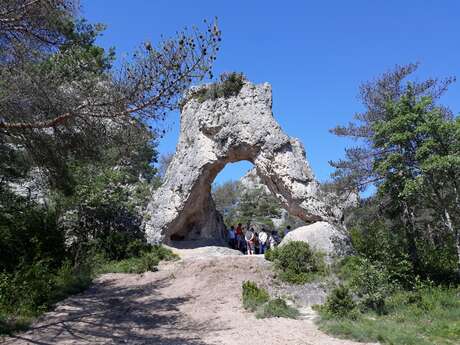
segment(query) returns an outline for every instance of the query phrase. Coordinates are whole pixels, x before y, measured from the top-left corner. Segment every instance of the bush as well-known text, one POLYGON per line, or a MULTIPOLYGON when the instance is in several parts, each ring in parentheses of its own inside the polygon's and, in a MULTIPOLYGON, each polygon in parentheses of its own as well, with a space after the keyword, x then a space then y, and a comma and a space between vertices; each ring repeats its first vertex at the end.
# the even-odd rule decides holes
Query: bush
POLYGON ((242 286, 242 295, 243 307, 248 310, 255 311, 265 303, 269 301, 270 297, 268 293, 265 289, 257 287, 256 283, 249 281, 245 281, 242 286))
POLYGON ((66 261, 57 272, 55 276, 54 281, 55 288, 52 297, 53 302, 56 302, 65 298, 68 296, 84 291, 91 283, 92 279, 92 275, 91 268, 86 266, 73 267, 70 261, 66 261))
POLYGON ((65 256, 65 239, 62 231, 58 228, 57 221, 57 213, 52 209, 35 203, 25 198, 16 195, 4 188, 0 185, 0 271, 4 271, 8 273, 12 273, 28 265, 41 260, 46 260, 48 265, 58 268, 65 256))
POLYGON ((159 263, 163 260, 169 261, 177 259, 177 255, 170 250, 160 245, 150 246, 150 250, 142 252, 139 257, 134 257, 117 261, 110 261, 105 263, 98 269, 98 273, 134 273, 138 274, 150 271, 156 271, 159 263))
POLYGON ((270 248, 265 252, 264 256, 267 261, 275 262, 276 258, 278 251, 276 250, 276 246, 275 248, 270 248))
POLYGON ((259 318, 280 317, 291 318, 298 318, 299 313, 296 309, 287 305, 286 301, 280 298, 270 299, 268 292, 263 288, 259 288, 254 282, 248 281, 244 281, 242 287, 242 299, 244 308, 253 312, 257 311, 256 317, 259 318))
POLYGON ((178 256, 175 254, 169 249, 161 245, 154 245, 153 247, 152 245, 151 252, 153 253, 160 259, 158 260, 163 260, 167 261, 176 260, 178 259, 178 256))
POLYGON ((312 280, 319 274, 322 274, 326 272, 326 266, 323 255, 311 249, 307 243, 300 241, 291 241, 286 244, 272 249, 266 256, 267 260, 271 260, 274 261, 276 269, 278 270, 280 278, 285 281, 296 284, 302 284, 312 280))
POLYGON ((350 286, 353 292, 357 295, 360 300, 360 306, 364 309, 370 309, 380 314, 385 313, 385 299, 392 293, 400 287, 396 280, 392 280, 391 276, 384 266, 376 263, 371 263, 367 258, 359 258, 353 263, 355 267, 351 270, 352 272, 350 282, 350 286))
POLYGON ((27 266, 23 266, 14 273, 9 274, 5 273, 0 273, 0 334, 10 333, 14 331, 24 329, 34 317, 47 310, 56 302, 70 295, 81 291, 88 287, 91 282, 91 275, 89 271, 73 268, 69 262, 64 263, 57 271, 50 266, 48 262, 41 260, 27 266))
POLYGON ((352 296, 349 289, 343 285, 339 285, 331 291, 325 303, 321 309, 325 312, 332 316, 336 317, 341 318, 345 317, 356 318, 356 304, 353 300, 352 296))
POLYGON ((262 309, 255 315, 259 318, 280 317, 296 319, 299 315, 299 311, 296 309, 287 305, 286 301, 280 298, 275 298, 277 299, 272 299, 265 304, 262 309))
POLYGON ((387 298, 387 313, 380 315, 372 313, 363 313, 357 319, 336 317, 332 319, 329 314, 321 313, 320 327, 329 333, 363 342, 378 342, 382 344, 403 345, 457 344, 460 337, 460 297, 458 288, 425 287, 412 291, 397 291, 387 298))
MULTIPOLYGON (((195 99, 199 102, 202 103, 207 100, 214 100, 218 98, 227 98, 238 95, 240 91, 244 84, 245 77, 242 73, 232 72, 222 74, 220 78, 220 82, 214 83, 210 85, 203 87, 197 89, 190 94, 189 99, 195 99)), ((183 101, 180 106, 182 107, 186 104, 183 101)))

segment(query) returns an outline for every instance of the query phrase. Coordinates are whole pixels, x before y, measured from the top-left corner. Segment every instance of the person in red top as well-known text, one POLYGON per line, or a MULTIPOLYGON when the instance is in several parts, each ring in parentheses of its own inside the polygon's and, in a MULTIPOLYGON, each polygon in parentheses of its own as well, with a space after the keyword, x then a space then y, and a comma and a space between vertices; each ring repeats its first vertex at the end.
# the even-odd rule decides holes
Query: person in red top
POLYGON ((242 225, 243 224, 239 223, 236 229, 236 234, 237 248, 238 250, 242 250, 243 249, 242 246, 244 236, 243 232, 242 225))

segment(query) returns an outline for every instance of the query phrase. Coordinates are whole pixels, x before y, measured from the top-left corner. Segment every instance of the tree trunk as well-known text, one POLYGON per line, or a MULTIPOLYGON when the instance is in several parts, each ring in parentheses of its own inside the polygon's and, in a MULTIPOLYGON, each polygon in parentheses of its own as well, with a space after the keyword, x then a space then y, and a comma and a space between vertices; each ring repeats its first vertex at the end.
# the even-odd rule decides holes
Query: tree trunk
POLYGON ((419 270, 419 260, 417 247, 416 242, 415 216, 413 212, 409 207, 406 202, 403 202, 403 222, 405 226, 405 232, 410 258, 415 271, 419 270))

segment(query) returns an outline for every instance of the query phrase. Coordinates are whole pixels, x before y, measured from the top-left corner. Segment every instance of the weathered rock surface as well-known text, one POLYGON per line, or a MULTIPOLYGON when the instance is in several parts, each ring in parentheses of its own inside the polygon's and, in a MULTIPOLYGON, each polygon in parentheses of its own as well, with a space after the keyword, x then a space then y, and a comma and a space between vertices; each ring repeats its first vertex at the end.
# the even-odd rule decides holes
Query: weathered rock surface
MULTIPOLYGON (((268 188, 262 181, 260 177, 258 176, 256 168, 252 168, 239 180, 242 186, 244 191, 248 192, 256 190, 260 190, 264 195, 272 195, 271 191, 268 188)), ((279 211, 279 216, 271 218, 269 218, 273 224, 274 228, 279 228, 286 224, 296 227, 304 226, 306 222, 304 222, 298 218, 291 217, 286 209, 282 208, 280 204, 279 211)))
POLYGON ((322 192, 306 159, 305 151, 299 140, 288 136, 282 130, 272 115, 272 97, 271 86, 267 83, 256 85, 246 82, 237 96, 207 100, 202 103, 193 98, 189 99, 182 109, 180 124, 180 136, 174 157, 168 168, 163 185, 154 192, 147 208, 145 227, 149 242, 168 242, 172 239, 218 238, 222 235, 223 225, 222 218, 216 210, 210 193, 211 185, 214 179, 227 163, 245 160, 252 162, 255 166, 258 174, 263 182, 290 213, 308 222, 324 220, 335 222, 341 218, 341 211, 337 205, 328 205, 322 192))
POLYGON ((321 221, 295 229, 288 233, 283 239, 280 245, 284 245, 290 241, 302 241, 308 243, 313 248, 326 254, 330 258, 336 256, 341 256, 348 253, 349 249, 347 238, 341 230, 335 226, 327 222, 321 221))

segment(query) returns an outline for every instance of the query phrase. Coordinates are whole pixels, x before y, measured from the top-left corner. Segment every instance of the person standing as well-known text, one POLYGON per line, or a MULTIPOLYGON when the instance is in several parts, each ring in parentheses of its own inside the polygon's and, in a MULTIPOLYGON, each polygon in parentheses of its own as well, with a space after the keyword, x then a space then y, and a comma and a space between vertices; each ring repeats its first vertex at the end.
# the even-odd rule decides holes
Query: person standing
POLYGON ((254 247, 253 254, 255 254, 259 253, 260 244, 259 241, 258 233, 257 232, 253 230, 254 234, 254 247))
POLYGON ((258 237, 259 239, 259 254, 264 254, 266 250, 267 247, 268 235, 264 228, 262 228, 261 232, 260 232, 258 237))
POLYGON ((230 248, 235 249, 236 245, 236 232, 234 226, 232 225, 228 230, 228 239, 230 248))
POLYGON ((285 230, 284 232, 284 236, 286 236, 290 231, 291 233, 291 227, 292 226, 288 225, 285 230))
POLYGON ((247 247, 247 255, 252 255, 254 254, 255 242, 255 238, 254 231, 251 227, 251 229, 246 231, 245 236, 247 247))
POLYGON ((268 240, 270 249, 274 249, 279 243, 280 241, 277 232, 273 230, 268 240))
POLYGON ((238 250, 243 250, 243 240, 244 236, 243 232, 242 225, 243 224, 239 223, 236 229, 236 245, 238 250))

